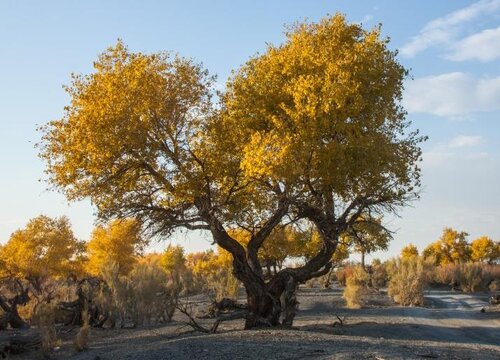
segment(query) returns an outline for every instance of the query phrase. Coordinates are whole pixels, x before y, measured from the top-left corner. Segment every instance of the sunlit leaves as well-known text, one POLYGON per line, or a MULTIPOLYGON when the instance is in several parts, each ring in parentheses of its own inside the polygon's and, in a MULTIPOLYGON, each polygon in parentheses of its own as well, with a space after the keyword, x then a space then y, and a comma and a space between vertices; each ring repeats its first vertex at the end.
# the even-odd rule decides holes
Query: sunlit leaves
POLYGON ((404 119, 405 113, 399 104, 406 70, 395 60, 395 53, 387 49, 387 40, 380 37, 380 28, 366 31, 356 24, 348 24, 340 14, 313 24, 300 24, 290 29, 285 43, 280 46, 270 46, 264 54, 255 56, 234 74, 227 85, 228 90, 224 97, 225 120, 235 139, 246 139, 246 143, 234 144, 243 153, 242 167, 246 175, 279 181, 295 187, 310 196, 313 188, 318 193, 332 192, 344 199, 353 199, 356 194, 378 193, 396 197, 414 191, 419 181, 419 172, 416 167, 421 151, 416 145, 423 139, 414 134, 405 134, 408 124, 404 119), (388 192, 388 184, 393 185, 388 192))
POLYGON ((22 278, 62 277, 79 274, 82 262, 83 243, 77 240, 72 232, 68 217, 52 218, 43 215, 30 220, 24 229, 18 230, 12 234, 9 240, 0 250, 0 262, 2 266, 0 272, 6 275, 22 278))
POLYGON ((93 275, 100 275, 104 266, 112 262, 117 266, 120 275, 126 275, 132 268, 136 260, 136 256, 141 252, 145 242, 141 235, 141 229, 139 224, 135 221, 131 219, 115 220, 104 226, 97 226, 93 232, 90 240, 87 245, 87 252, 88 260, 86 264, 86 270, 93 275))

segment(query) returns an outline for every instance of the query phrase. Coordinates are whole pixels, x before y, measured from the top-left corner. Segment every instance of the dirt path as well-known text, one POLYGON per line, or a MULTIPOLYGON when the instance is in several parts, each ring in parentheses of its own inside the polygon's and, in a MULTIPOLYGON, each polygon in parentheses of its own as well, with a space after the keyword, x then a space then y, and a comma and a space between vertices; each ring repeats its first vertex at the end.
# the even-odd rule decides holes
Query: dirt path
POLYGON ((430 307, 424 308, 417 307, 407 308, 395 306, 385 294, 373 294, 367 307, 354 310, 345 308, 340 289, 301 289, 298 298, 300 306, 293 329, 267 329, 251 331, 242 331, 243 324, 241 320, 223 323, 218 334, 203 334, 190 332, 181 322, 181 317, 169 325, 131 330, 91 330, 90 350, 75 354, 69 341, 55 354, 54 359, 94 360, 137 359, 145 360, 172 359, 356 359, 461 359, 500 360, 500 311, 479 312, 488 295, 469 295, 444 291, 430 291, 427 296, 430 307), (336 314, 345 319, 345 325, 332 327, 336 314))

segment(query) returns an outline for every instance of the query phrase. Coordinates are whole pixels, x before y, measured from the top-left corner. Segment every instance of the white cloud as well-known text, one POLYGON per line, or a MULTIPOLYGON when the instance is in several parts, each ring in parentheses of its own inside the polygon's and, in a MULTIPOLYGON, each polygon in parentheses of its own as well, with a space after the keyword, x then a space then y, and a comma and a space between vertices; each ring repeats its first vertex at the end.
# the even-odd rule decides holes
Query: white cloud
POLYGON ((365 24, 371 21, 374 17, 372 14, 368 14, 364 16, 359 23, 364 24, 365 24))
POLYGON ((484 137, 480 136, 458 135, 449 142, 448 146, 451 148, 457 148, 470 147, 478 145, 482 143, 483 142, 483 138, 484 137))
POLYGON ((451 43, 461 31, 462 26, 466 23, 474 20, 483 15, 490 14, 500 9, 500 0, 481 0, 466 7, 448 14, 440 18, 435 19, 426 24, 423 29, 406 44, 401 49, 402 56, 413 57, 418 53, 432 46, 451 43))
POLYGON ((477 60, 485 62, 494 60, 500 57, 500 26, 494 29, 487 29, 467 37, 459 41, 458 43, 454 45, 450 54, 445 57, 455 61, 473 60, 477 60))
POLYGON ((450 161, 454 156, 454 153, 446 151, 442 151, 438 149, 434 149, 434 150, 424 152, 422 156, 424 164, 431 167, 441 166, 446 163, 450 161))
POLYGON ((485 159, 489 157, 489 153, 487 152, 474 152, 476 153, 471 153, 467 155, 466 154, 466 159, 471 160, 476 160, 485 159))
POLYGON ((407 83, 403 103, 407 111, 411 113, 426 113, 440 116, 453 117, 460 117, 469 113, 480 112, 486 112, 500 110, 500 76, 495 78, 484 78, 478 79, 466 74, 459 72, 455 72, 433 76, 423 77, 407 83))

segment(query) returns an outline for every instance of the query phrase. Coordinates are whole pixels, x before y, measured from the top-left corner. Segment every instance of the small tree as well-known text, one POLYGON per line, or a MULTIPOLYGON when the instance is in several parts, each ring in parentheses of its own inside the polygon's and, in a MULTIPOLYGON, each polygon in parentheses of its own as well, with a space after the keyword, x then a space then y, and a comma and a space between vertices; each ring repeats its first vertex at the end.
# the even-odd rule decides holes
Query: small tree
POLYGON ((104 265, 110 262, 114 262, 119 269, 119 273, 123 275, 127 274, 132 268, 136 260, 136 256, 141 252, 145 242, 140 233, 141 229, 139 223, 132 219, 125 219, 123 220, 115 220, 111 222, 106 226, 99 226, 95 228, 87 245, 87 252, 88 260, 86 264, 86 270, 93 275, 100 275, 104 265))
POLYGON ((4 276, 12 276, 22 279, 28 279, 36 289, 44 277, 63 277, 80 271, 83 248, 83 243, 77 240, 73 234, 68 217, 52 218, 42 215, 29 221, 25 228, 18 230, 12 234, 9 240, 0 250, 0 261, 3 265, 0 271, 4 276))
POLYGON ((500 242, 495 242, 487 236, 483 236, 471 242, 471 260, 479 262, 485 262, 491 264, 499 260, 500 260, 500 242))
POLYGON ((413 244, 410 244, 406 246, 401 250, 401 259, 406 260, 416 257, 420 256, 419 255, 417 247, 413 244))
POLYGON ((352 225, 346 235, 356 251, 361 254, 361 266, 366 270, 365 261, 365 255, 378 250, 387 250, 389 242, 392 238, 391 234, 381 223, 381 219, 376 219, 366 215, 360 217, 353 226, 352 225))
POLYGON ((423 252, 424 259, 431 258, 435 263, 437 265, 453 263, 463 263, 470 260, 471 252, 470 246, 466 238, 469 235, 465 232, 459 232, 450 228, 445 228, 440 239, 426 247, 423 252))

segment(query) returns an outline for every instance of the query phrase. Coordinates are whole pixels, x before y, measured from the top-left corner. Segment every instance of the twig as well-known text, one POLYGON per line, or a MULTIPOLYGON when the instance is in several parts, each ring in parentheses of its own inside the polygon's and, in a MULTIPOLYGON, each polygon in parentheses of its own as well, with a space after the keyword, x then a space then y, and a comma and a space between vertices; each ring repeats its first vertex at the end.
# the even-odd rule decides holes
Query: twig
POLYGON ((344 315, 344 318, 340 318, 337 314, 336 316, 338 320, 339 321, 334 321, 333 326, 333 327, 338 326, 336 325, 343 326, 344 324, 344 322, 346 318, 344 315))

